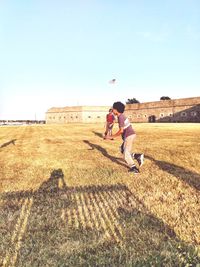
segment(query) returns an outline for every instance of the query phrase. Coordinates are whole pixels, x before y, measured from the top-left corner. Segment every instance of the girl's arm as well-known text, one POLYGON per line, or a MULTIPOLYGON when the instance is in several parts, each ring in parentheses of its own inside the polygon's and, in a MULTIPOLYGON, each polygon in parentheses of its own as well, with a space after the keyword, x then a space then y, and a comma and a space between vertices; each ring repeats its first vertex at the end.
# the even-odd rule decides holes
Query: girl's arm
POLYGON ((114 135, 110 136, 106 136, 105 140, 106 139, 111 139, 115 138, 119 136, 121 136, 122 132, 123 134, 124 129, 123 128, 119 128, 119 129, 114 135))

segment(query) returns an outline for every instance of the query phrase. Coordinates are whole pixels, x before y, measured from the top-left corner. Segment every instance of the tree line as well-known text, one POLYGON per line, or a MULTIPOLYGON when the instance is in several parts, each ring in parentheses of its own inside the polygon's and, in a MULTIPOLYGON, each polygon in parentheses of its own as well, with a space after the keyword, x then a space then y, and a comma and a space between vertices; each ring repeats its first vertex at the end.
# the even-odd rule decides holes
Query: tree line
MULTIPOLYGON (((135 98, 131 98, 127 100, 126 103, 127 104, 131 104, 140 103, 140 101, 135 98)), ((164 96, 160 97, 160 100, 171 100, 171 98, 167 96, 164 96)))

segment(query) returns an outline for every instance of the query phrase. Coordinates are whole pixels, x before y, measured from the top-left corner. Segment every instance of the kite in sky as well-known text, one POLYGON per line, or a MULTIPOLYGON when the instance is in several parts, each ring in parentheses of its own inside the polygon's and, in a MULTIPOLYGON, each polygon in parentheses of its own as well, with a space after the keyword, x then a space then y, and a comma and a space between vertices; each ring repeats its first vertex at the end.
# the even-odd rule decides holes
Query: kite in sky
POLYGON ((116 79, 113 79, 109 81, 110 84, 114 84, 116 81, 116 79))

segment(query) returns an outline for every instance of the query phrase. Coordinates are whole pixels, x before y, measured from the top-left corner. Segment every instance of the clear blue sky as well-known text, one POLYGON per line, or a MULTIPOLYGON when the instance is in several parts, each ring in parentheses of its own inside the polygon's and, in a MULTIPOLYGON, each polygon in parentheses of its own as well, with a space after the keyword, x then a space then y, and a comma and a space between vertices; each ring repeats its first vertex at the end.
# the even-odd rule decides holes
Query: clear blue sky
POLYGON ((157 101, 162 96, 177 98, 200 96, 200 0, 192 0, 102 0, 0 0, 0 119, 35 119, 43 119, 48 108, 55 106, 90 105, 112 105, 113 101, 120 100, 124 102, 129 98, 136 97, 140 102, 157 101), (117 79, 115 85, 107 82, 113 78, 117 79))

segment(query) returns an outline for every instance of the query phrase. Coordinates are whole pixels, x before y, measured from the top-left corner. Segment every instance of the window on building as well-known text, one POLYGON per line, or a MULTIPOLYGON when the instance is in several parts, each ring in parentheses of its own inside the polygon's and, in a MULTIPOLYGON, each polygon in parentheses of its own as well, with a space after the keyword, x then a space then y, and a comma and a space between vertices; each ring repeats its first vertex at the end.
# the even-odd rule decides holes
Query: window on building
POLYGON ((192 111, 191 114, 191 116, 195 117, 196 115, 197 117, 197 112, 196 111, 192 111))
POLYGON ((169 113, 168 116, 171 117, 174 115, 171 113, 169 113))
POLYGON ((78 118, 78 116, 75 117, 78 118))
POLYGON ((102 118, 99 116, 97 116, 97 118, 102 118))
POLYGON ((132 117, 132 115, 127 116, 131 119, 132 117))
POLYGON ((185 112, 181 112, 181 117, 186 117, 187 115, 187 113, 185 112))
POLYGON ((137 118, 140 118, 142 116, 139 114, 138 113, 137 118))
POLYGON ((91 116, 88 116, 88 118, 91 118, 91 116))
POLYGON ((145 113, 144 117, 146 118, 147 116, 145 113))
POLYGON ((162 113, 161 112, 160 117, 164 117, 164 113, 162 113))

